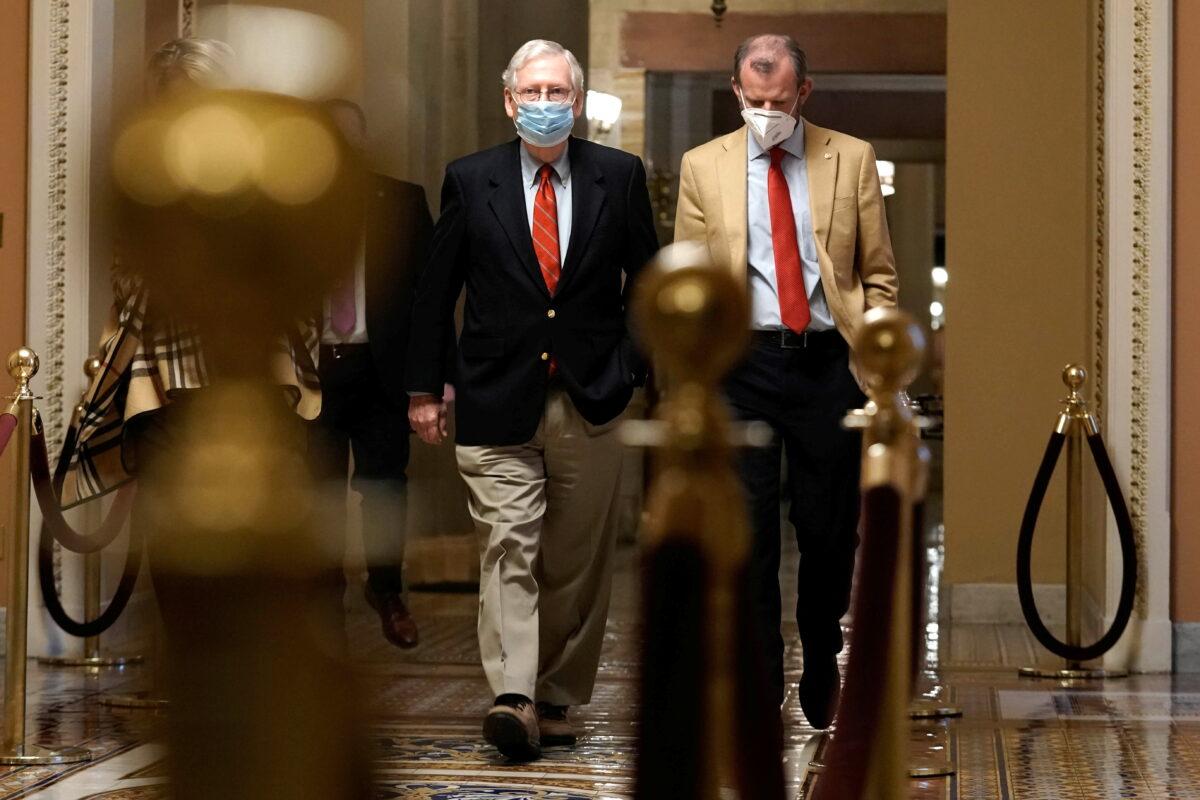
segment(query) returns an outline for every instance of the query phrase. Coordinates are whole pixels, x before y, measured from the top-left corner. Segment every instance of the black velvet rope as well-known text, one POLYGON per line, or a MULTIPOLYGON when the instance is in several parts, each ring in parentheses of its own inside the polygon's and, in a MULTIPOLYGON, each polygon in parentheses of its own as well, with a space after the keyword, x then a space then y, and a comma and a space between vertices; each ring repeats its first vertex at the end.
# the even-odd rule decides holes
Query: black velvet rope
POLYGON ((31 441, 31 471, 34 489, 43 516, 38 545, 38 577, 46 609, 56 624, 68 634, 82 638, 97 636, 111 627, 123 612, 133 594, 142 564, 143 540, 136 527, 132 530, 122 577, 107 607, 96 619, 80 622, 71 617, 62 605, 55 583, 53 546, 55 539, 68 550, 83 554, 95 553, 112 543, 120 533, 131 510, 135 490, 132 484, 121 487, 98 533, 86 537, 79 534, 63 519, 60 499, 61 489, 76 442, 76 428, 72 426, 65 437, 62 455, 54 475, 50 474, 48 453, 44 432, 40 425, 35 425, 31 441))
POLYGON ((77 533, 63 517, 59 493, 69 456, 74 450, 73 427, 64 443, 64 451, 54 478, 50 475, 49 460, 44 432, 39 426, 35 426, 31 444, 31 469, 34 491, 43 515, 44 526, 63 547, 75 553, 88 554, 97 552, 111 544, 120 533, 131 510, 134 490, 132 485, 123 486, 118 492, 114 502, 96 534, 84 536, 77 533))
POLYGON ((1101 478, 1116 521, 1123 568, 1121 591, 1116 614, 1108 630, 1094 643, 1088 646, 1075 646, 1061 641, 1046 627, 1038 611, 1033 594, 1031 567, 1032 542, 1041 506, 1066 438, 1065 434, 1055 432, 1051 436, 1025 510, 1018 541, 1017 564, 1017 583, 1022 612, 1035 638, 1052 653, 1070 661, 1086 661, 1098 658, 1110 650, 1122 636, 1132 615, 1136 594, 1138 567, 1133 526, 1121 488, 1099 433, 1087 436, 1088 445, 1101 478))
POLYGON ((94 620, 79 622, 72 618, 65 610, 58 595, 55 584, 53 552, 53 538, 47 526, 42 524, 38 547, 38 567, 39 581, 46 609, 56 624, 68 634, 82 638, 96 636, 104 632, 114 624, 126 607, 133 593, 141 569, 143 548, 142 538, 135 525, 131 532, 129 547, 121 579, 107 608, 94 620))

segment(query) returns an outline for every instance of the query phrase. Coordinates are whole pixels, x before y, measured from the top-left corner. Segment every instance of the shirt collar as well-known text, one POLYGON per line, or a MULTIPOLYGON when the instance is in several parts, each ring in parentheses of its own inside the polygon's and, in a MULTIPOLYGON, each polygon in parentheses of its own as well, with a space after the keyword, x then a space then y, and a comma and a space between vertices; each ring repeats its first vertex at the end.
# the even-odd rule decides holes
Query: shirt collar
MULTIPOLYGON (((796 127, 791 136, 786 139, 777 146, 792 156, 804 159, 804 136, 805 122, 802 117, 797 123, 796 127)), ((748 144, 748 159, 753 160, 767 154, 752 133, 747 130, 748 144)))
MULTIPOLYGON (((526 187, 535 185, 538 179, 538 173, 542 165, 529 151, 522 141, 519 147, 523 181, 526 187)), ((564 187, 568 186, 570 177, 569 140, 567 145, 558 159, 550 164, 564 187)))

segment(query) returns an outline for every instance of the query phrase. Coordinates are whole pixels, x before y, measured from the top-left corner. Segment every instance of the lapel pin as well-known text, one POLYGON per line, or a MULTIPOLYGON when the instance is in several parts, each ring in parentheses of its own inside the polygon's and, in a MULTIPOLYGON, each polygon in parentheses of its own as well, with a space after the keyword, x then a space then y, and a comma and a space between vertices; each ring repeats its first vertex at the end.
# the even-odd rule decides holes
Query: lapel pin
POLYGON ((824 158, 827 159, 831 159, 832 157, 831 153, 827 152, 824 153, 824 158))

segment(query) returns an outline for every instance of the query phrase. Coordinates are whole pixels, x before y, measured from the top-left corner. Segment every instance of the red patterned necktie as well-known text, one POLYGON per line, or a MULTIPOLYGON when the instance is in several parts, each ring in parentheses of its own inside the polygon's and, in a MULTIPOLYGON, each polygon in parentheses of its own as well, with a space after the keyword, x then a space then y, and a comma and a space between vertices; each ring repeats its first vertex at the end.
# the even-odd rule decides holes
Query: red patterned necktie
POLYGON ((558 235, 557 203, 554 189, 551 182, 553 168, 548 164, 542 166, 539 172, 539 184, 535 200, 532 232, 534 247, 544 280, 551 296, 555 294, 561 273, 560 253, 558 235))
MULTIPOLYGON (((534 204, 532 234, 535 251, 543 278, 551 296, 555 295, 561 273, 560 252, 558 235, 557 201, 551 178, 554 169, 546 163, 539 170, 539 183, 534 204)), ((557 370, 556 359, 550 358, 548 367, 551 377, 557 370)))
POLYGON ((782 161, 786 153, 781 147, 775 147, 770 150, 771 160, 768 177, 768 194, 777 287, 782 321, 787 328, 801 334, 808 326, 811 316, 804 280, 802 263, 798 243, 796 222, 787 181, 782 169, 782 161))

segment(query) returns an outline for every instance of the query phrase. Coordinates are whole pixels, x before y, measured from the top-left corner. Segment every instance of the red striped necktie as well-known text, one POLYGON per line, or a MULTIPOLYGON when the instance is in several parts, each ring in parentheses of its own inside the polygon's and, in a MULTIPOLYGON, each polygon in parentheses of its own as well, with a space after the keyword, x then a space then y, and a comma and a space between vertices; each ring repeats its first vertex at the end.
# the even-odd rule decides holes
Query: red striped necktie
POLYGON ((556 195, 550 179, 554 169, 546 163, 539 171, 539 183, 534 205, 532 236, 536 255, 540 266, 543 278, 551 296, 555 295, 561 272, 556 195))
MULTIPOLYGON (((555 295, 561 274, 560 252, 558 234, 557 200, 551 180, 553 169, 550 165, 546 164, 539 169, 539 183, 534 204, 532 233, 534 248, 543 278, 551 296, 555 295)), ((549 361, 549 375, 554 375, 557 370, 557 361, 552 357, 549 361)))

